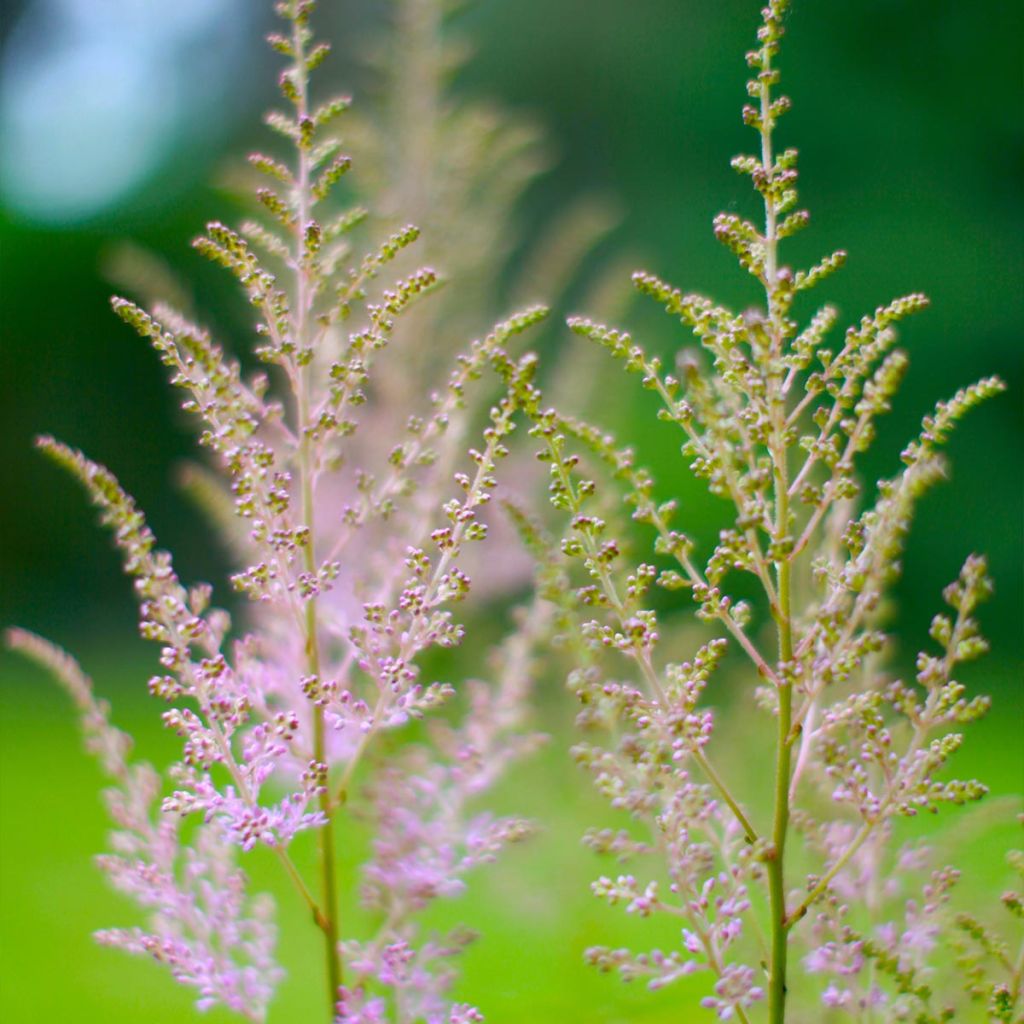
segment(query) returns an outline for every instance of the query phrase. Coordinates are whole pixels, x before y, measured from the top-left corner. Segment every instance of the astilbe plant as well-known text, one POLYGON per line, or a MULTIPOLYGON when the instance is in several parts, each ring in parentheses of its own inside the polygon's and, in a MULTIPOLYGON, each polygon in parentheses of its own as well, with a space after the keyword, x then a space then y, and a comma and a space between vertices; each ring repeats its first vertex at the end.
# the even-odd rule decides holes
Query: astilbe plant
MULTIPOLYGON (((373 74, 372 102, 362 103, 349 117, 345 143, 358 159, 358 176, 370 198, 368 222, 373 229, 387 231, 409 221, 424 231, 419 244, 395 256, 395 273, 411 273, 422 258, 440 270, 442 287, 430 302, 416 304, 396 326, 394 340, 382 357, 377 377, 378 413, 385 418, 414 401, 445 360, 456 356, 463 339, 487 327, 498 295, 508 295, 516 309, 539 301, 555 304, 568 289, 580 290, 582 262, 614 224, 616 213, 607 199, 586 190, 551 215, 540 229, 523 233, 519 215, 524 195, 551 163, 557 147, 530 116, 466 94, 450 84, 474 50, 462 24, 467 0, 390 0, 387 27, 361 47, 373 74)), ((500 529, 492 539, 486 576, 478 579, 477 595, 502 593, 528 585, 530 565, 510 531, 500 529)), ((587 306, 610 316, 629 289, 620 286, 617 262, 614 283, 603 273, 584 287, 587 306)), ((514 480, 521 491, 532 490, 535 471, 524 450, 503 473, 505 488, 514 480)), ((556 376, 579 395, 578 380, 568 381, 581 366, 577 351, 556 376)), ((364 431, 360 443, 372 444, 375 431, 364 431)))
MULTIPOLYGON (((496 354, 495 363, 528 413, 550 473, 550 501, 568 519, 563 541, 546 556, 564 575, 547 593, 561 604, 561 636, 574 661, 570 682, 582 703, 581 726, 610 732, 611 740, 582 743, 574 752, 613 806, 629 813, 641 831, 594 830, 588 844, 623 861, 655 862, 648 871, 600 878, 593 892, 636 916, 667 915, 682 926, 679 948, 649 952, 593 947, 586 956, 599 968, 661 988, 698 971, 711 972, 711 990, 701 1004, 723 1020, 808 1020, 844 1010, 856 1020, 953 1020, 955 996, 940 991, 941 940, 954 932, 949 900, 957 872, 930 864, 924 848, 895 846, 897 819, 979 799, 985 786, 949 777, 946 764, 961 742, 960 727, 986 712, 988 698, 968 696, 956 677, 962 665, 987 649, 973 615, 991 590, 983 558, 971 556, 943 595, 949 611, 937 615, 911 681, 891 677, 880 658, 888 642, 878 624, 917 502, 944 475, 940 449, 961 416, 1004 387, 997 378, 984 379, 939 404, 901 454, 902 469, 870 492, 854 470, 898 388, 908 357, 894 346, 896 322, 928 305, 919 293, 896 299, 830 340, 837 310, 825 305, 802 326, 793 311, 797 300, 843 265, 846 253, 837 251, 808 270, 794 270, 780 258, 781 241, 808 225, 809 215, 797 206, 797 152, 775 150, 774 131, 790 100, 774 93, 786 0, 773 0, 764 10, 742 119, 757 133, 761 151, 732 161, 764 201, 763 225, 729 212, 714 219, 715 235, 764 289, 764 307, 739 314, 641 271, 633 282, 697 337, 700 349, 683 348, 668 371, 627 334, 578 317, 569 321, 572 330, 602 346, 660 400, 659 419, 678 429, 688 466, 732 512, 707 558, 674 524, 676 501, 659 501, 653 478, 605 432, 545 404, 526 363, 496 354), (735 700, 755 704, 774 740, 771 801, 735 790, 749 740, 723 735, 704 694, 730 643, 751 666, 735 700), (719 629, 689 660, 676 659, 658 621, 651 585, 693 600, 699 618, 719 629), (627 562, 625 534, 613 530, 616 505, 607 492, 623 494, 635 521, 654 532, 652 560, 627 562), (821 976, 820 1003, 800 1009, 787 994, 798 971, 821 976), (765 597, 752 605, 729 594, 736 574, 749 574, 765 597)), ((1021 959, 972 918, 958 919, 973 996, 989 1000, 992 1020, 1021 1019, 1021 959), (1006 971, 1007 981, 985 982, 985 960, 1006 971)))
MULTIPOLYGON (((466 339, 485 327, 505 282, 517 308, 533 304, 542 280, 546 296, 555 296, 578 279, 581 260, 612 224, 609 204, 585 193, 566 208, 510 267, 509 256, 517 237, 516 206, 547 164, 549 144, 533 120, 456 91, 450 81, 472 51, 459 24, 464 4, 433 0, 392 0, 385 29, 364 39, 359 54, 375 71, 371 100, 345 112, 345 152, 355 154, 353 171, 345 174, 362 206, 348 209, 371 237, 401 234, 404 225, 416 225, 417 242, 389 254, 392 277, 414 276, 425 261, 437 278, 430 302, 411 304, 393 324, 388 345, 376 353, 372 405, 362 409, 361 430, 349 439, 348 463, 368 464, 385 458, 410 409, 421 407, 424 393, 445 384, 444 370, 461 356, 466 339)), ((244 522, 234 515, 226 483, 199 463, 184 465, 181 482, 238 559, 251 561, 253 553, 244 522)), ((189 309, 188 293, 152 255, 125 245, 109 267, 113 281, 155 303, 173 294, 175 309, 189 309)), ((510 530, 499 530, 488 545, 486 575, 475 574, 477 597, 507 594, 528 584, 530 566, 510 530)), ((460 437, 481 410, 471 401, 448 411, 447 437, 460 437)), ((435 472, 416 497, 421 509, 440 504, 449 475, 435 472)), ((323 487, 317 497, 328 517, 345 493, 323 487)), ((600 281, 588 291, 587 302, 607 310, 609 288, 600 281)), ((327 604, 347 601, 343 586, 329 592, 327 604)), ((261 227, 246 221, 241 234, 259 238, 261 227)), ((528 486, 522 469, 506 472, 505 488, 514 476, 528 486)), ((458 457, 458 445, 448 444, 448 455, 458 457)), ((504 516, 491 524, 504 527, 504 516)), ((238 173, 239 185, 250 176, 238 173)))
POLYGON ((485 539, 496 464, 505 456, 516 403, 506 394, 486 413, 482 440, 470 447, 467 399, 495 350, 545 316, 539 307, 513 317, 458 357, 445 384, 402 410, 391 446, 359 443, 360 429, 384 430, 374 366, 404 314, 436 287, 438 273, 424 266, 384 289, 377 278, 419 235, 415 227, 402 228, 361 258, 353 240, 364 211, 343 208, 336 187, 350 165, 334 130, 349 101, 312 102, 309 80, 330 49, 311 37, 311 0, 285 0, 275 6, 288 29, 269 41, 289 61, 278 82, 291 111, 269 113, 266 123, 293 148, 290 160, 255 153, 250 162, 274 183, 256 192, 267 218, 234 229, 212 222, 194 247, 235 276, 258 317, 256 355, 271 370, 249 378, 201 328, 164 305, 147 310, 118 297, 113 310, 155 348, 203 429, 200 440, 229 486, 233 511, 244 525, 236 547, 245 560, 230 582, 251 601, 247 632, 233 633, 228 613, 212 606, 209 585, 184 586, 133 500, 109 471, 60 441, 41 437, 40 448, 82 483, 113 533, 140 602, 141 634, 159 644, 162 671, 148 682, 152 695, 170 704, 162 720, 183 742, 165 781, 151 766, 130 760, 130 740, 115 728, 80 668, 58 648, 23 630, 9 630, 8 642, 55 672, 81 713, 88 745, 112 783, 106 799, 117 829, 101 865, 114 883, 150 913, 147 927, 102 931, 99 940, 166 963, 177 981, 197 989, 200 1009, 218 1004, 262 1021, 279 977, 270 901, 251 893, 237 856, 260 845, 272 851, 323 937, 328 1015, 342 1024, 384 1021, 456 1024, 482 1019, 477 1009, 450 1000, 451 959, 466 943, 467 935, 433 936, 422 931, 418 916, 432 901, 461 891, 466 873, 527 833, 526 823, 481 811, 479 798, 534 741, 524 725, 536 645, 552 617, 543 598, 529 605, 478 681, 467 681, 465 707, 391 754, 372 780, 362 811, 376 829, 360 895, 380 924, 368 938, 351 934, 340 914, 355 894, 339 891, 336 833, 359 805, 355 781, 386 735, 450 701, 453 685, 424 678, 422 656, 459 645, 465 632, 452 613, 470 589, 463 548, 485 539), (304 878, 289 847, 305 831, 317 837, 319 879, 304 878))
MULTIPOLYGON (((580 260, 612 225, 614 213, 607 201, 586 191, 552 215, 534 237, 524 238, 517 215, 522 197, 551 163, 555 147, 532 117, 462 93, 450 85, 474 51, 462 24, 467 0, 390 0, 388 28, 362 48, 374 73, 373 101, 353 112, 346 140, 358 157, 360 174, 371 181, 375 199, 370 220, 399 219, 417 224, 423 231, 422 247, 428 258, 459 286, 441 293, 435 301, 419 306, 398 330, 430 333, 434 345, 408 346, 401 364, 390 368, 387 384, 399 398, 417 394, 415 379, 433 372, 438 347, 450 346, 461 333, 473 333, 489 322, 496 293, 509 294, 516 303, 534 301, 538 288, 547 300, 577 280, 580 260)), ((588 294, 587 302, 602 300, 588 294)))

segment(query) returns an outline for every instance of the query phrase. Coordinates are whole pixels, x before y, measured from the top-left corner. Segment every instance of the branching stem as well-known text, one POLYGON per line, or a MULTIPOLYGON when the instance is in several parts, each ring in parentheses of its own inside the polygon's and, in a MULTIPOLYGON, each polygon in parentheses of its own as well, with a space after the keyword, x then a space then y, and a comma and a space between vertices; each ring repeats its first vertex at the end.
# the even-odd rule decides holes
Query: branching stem
MULTIPOLYGON (((333 1019, 343 974, 339 950, 339 908, 334 837, 333 803, 326 785, 319 794, 319 806, 327 822, 318 830, 321 874, 321 927, 324 935, 329 1019, 333 1019)), ((314 580, 317 574, 314 493, 314 456, 309 429, 313 360, 305 356, 307 361, 298 368, 296 383, 297 417, 296 432, 299 438, 299 471, 303 522, 309 532, 304 551, 305 572, 314 580)), ((312 161, 308 145, 299 144, 298 151, 296 246, 296 304, 294 326, 296 347, 301 356, 310 342, 309 329, 312 314, 313 292, 304 256, 305 232, 311 219, 312 161)), ((296 110, 300 125, 309 118, 304 25, 297 19, 293 26, 297 97, 296 110)), ((320 679, 317 597, 315 592, 307 598, 305 606, 305 655, 309 674, 320 679)), ((314 759, 321 764, 327 764, 323 707, 313 705, 314 759)))
MULTIPOLYGON (((792 746, 789 739, 792 726, 793 682, 784 669, 793 659, 793 629, 791 608, 792 556, 785 551, 784 542, 788 536, 790 519, 784 383, 780 373, 773 369, 770 382, 771 432, 769 447, 772 462, 775 504, 775 541, 779 552, 775 560, 777 603, 775 609, 780 667, 777 684, 778 713, 771 855, 767 863, 771 924, 771 957, 769 967, 769 1024, 784 1024, 786 1011, 788 932, 786 925, 785 852, 790 820, 790 798, 792 746)), ((778 234, 776 202, 770 190, 765 191, 764 273, 773 365, 781 365, 785 329, 777 298, 778 276, 777 256, 778 234)), ((771 131, 770 50, 766 45, 761 79, 760 106, 762 150, 761 163, 766 180, 770 182, 774 174, 771 131)))

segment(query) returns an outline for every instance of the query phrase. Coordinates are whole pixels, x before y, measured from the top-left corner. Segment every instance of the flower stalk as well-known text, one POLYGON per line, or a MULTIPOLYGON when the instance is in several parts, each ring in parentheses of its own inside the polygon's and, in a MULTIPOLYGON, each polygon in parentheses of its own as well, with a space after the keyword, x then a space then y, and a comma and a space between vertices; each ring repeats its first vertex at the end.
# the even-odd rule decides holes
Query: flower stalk
MULTIPOLYGON (((324 823, 319 832, 322 908, 320 924, 324 935, 328 1008, 328 1019, 333 1020, 343 978, 339 937, 339 899, 336 874, 337 862, 334 838, 336 809, 331 800, 329 787, 323 786, 317 796, 324 823)), ((313 340, 310 331, 314 285, 310 278, 307 250, 307 233, 312 222, 310 207, 312 168, 309 144, 298 146, 298 172, 295 192, 297 205, 294 235, 293 265, 296 269, 296 295, 294 323, 297 353, 313 352, 313 340)), ((307 529, 307 539, 303 549, 305 571, 312 578, 316 573, 317 532, 315 522, 313 443, 314 425, 310 413, 314 366, 311 358, 296 365, 291 376, 296 385, 299 485, 301 496, 301 518, 307 529)), ((306 21, 296 17, 292 27, 292 46, 295 57, 294 75, 296 120, 300 126, 309 123, 306 21)), ((308 675, 315 679, 321 678, 320 642, 318 632, 318 596, 314 593, 305 603, 305 656, 308 675)), ((325 736, 324 708, 317 704, 313 709, 313 755, 316 762, 325 765, 328 761, 325 736)))
POLYGON ((255 355, 270 371, 247 377, 205 330, 160 302, 147 309, 115 298, 114 311, 156 350, 201 426, 200 443, 213 456, 205 491, 240 565, 229 582, 251 602, 238 632, 225 611, 212 607, 212 586, 182 584, 134 502, 108 470, 67 445, 43 437, 39 447, 81 483, 111 529, 139 599, 141 633, 160 645, 161 670, 148 688, 169 705, 163 723, 182 739, 181 758, 168 769, 172 792, 162 800, 159 774, 125 760, 126 739, 113 729, 77 665, 44 641, 16 632, 8 640, 57 674, 81 713, 89 747, 108 759, 117 855, 102 858, 108 874, 152 915, 144 928, 104 931, 102 941, 157 960, 198 993, 197 1007, 223 1006, 263 1022, 278 979, 269 899, 251 893, 236 860, 260 845, 272 851, 323 937, 327 1020, 339 1024, 379 1020, 383 1006, 401 1007, 402 1019, 468 1024, 482 1019, 477 1008, 451 1000, 452 960, 467 943, 464 929, 440 938, 424 931, 420 914, 436 900, 460 894, 467 874, 530 832, 525 822, 488 813, 480 798, 535 741, 526 728, 534 646, 546 642, 547 602, 537 599, 482 680, 463 680, 462 707, 412 743, 405 727, 457 697, 455 685, 423 676, 426 652, 460 646, 466 630, 454 617, 472 588, 472 548, 488 538, 486 514, 518 408, 509 395, 474 397, 490 354, 545 318, 541 306, 514 315, 456 356, 446 380, 409 372, 416 391, 392 406, 379 361, 403 316, 437 286, 438 271, 421 265, 385 287, 377 280, 421 234, 408 224, 367 250, 359 235, 366 211, 345 206, 340 183, 351 165, 335 126, 350 104, 345 97, 314 103, 309 78, 330 51, 311 32, 312 0, 281 0, 274 7, 288 29, 268 39, 287 62, 277 81, 288 108, 265 118, 291 155, 252 154, 250 164, 270 182, 256 190, 263 217, 234 228, 212 221, 194 248, 234 275, 257 318, 255 355), (342 891, 335 832, 350 821, 347 809, 375 826, 361 885, 342 891), (289 847, 308 830, 316 833, 319 881, 313 885, 298 871, 289 847), (352 933, 341 914, 357 894, 380 925, 366 941, 352 933), (375 759, 368 791, 350 792, 356 769, 380 751, 382 737, 406 734, 375 759), (471 398, 489 412, 482 442, 471 445, 471 398), (190 815, 203 819, 197 831, 179 827, 190 815))
POLYGON ((896 321, 928 305, 917 293, 897 299, 850 327, 835 349, 826 340, 838 313, 825 305, 801 331, 793 310, 796 298, 843 266, 845 253, 838 250, 807 270, 794 270, 780 260, 780 243, 810 222, 798 205, 796 150, 775 151, 773 133, 790 100, 774 91, 787 0, 771 0, 763 10, 742 119, 758 134, 759 154, 735 157, 733 167, 750 178, 764 205, 761 227, 733 212, 714 218, 715 235, 763 289, 764 306, 741 314, 640 271, 633 283, 694 334, 703 352, 683 347, 667 369, 627 333, 579 316, 569 319, 571 329, 605 349, 661 401, 658 419, 680 430, 690 469, 729 510, 713 551, 702 566, 691 538, 673 526, 679 502, 658 498, 655 480, 603 430, 545 405, 537 387, 510 362, 496 366, 529 418, 550 473, 550 503, 566 517, 560 545, 543 556, 563 568, 558 597, 584 736, 573 753, 617 811, 629 814, 633 828, 588 833, 588 844, 620 862, 654 860, 650 882, 631 874, 599 878, 594 894, 638 917, 665 913, 684 920, 681 949, 643 952, 595 946, 585 954, 593 965, 658 990, 702 969, 711 974, 711 990, 701 1003, 724 1021, 817 1019, 805 1000, 794 1008, 793 949, 803 947, 805 969, 831 975, 819 998, 826 1007, 915 1006, 919 1021, 947 1020, 926 983, 931 940, 900 939, 941 916, 956 873, 939 868, 893 921, 881 898, 859 899, 862 870, 877 881, 882 857, 912 859, 908 852, 886 852, 895 818, 979 799, 986 789, 974 780, 945 781, 936 775, 961 743, 957 727, 985 712, 987 698, 965 698, 956 667, 985 650, 971 612, 990 590, 982 560, 972 555, 944 596, 956 616, 937 615, 931 635, 944 654, 920 653, 913 685, 887 676, 877 612, 894 576, 916 502, 942 475, 938 450, 961 415, 1004 388, 997 378, 987 378, 938 405, 902 456, 904 469, 865 504, 854 464, 874 439, 874 420, 888 410, 908 360, 894 345, 896 321), (770 806, 761 806, 718 772, 751 739, 719 739, 723 717, 703 694, 730 640, 746 654, 754 679, 737 680, 769 717, 774 769, 770 806), (654 607, 652 585, 693 599, 699 619, 722 631, 687 660, 663 652, 671 601, 654 607), (653 552, 639 563, 630 555, 637 538, 602 492, 618 486, 638 526, 653 532, 653 552), (752 575, 762 595, 752 605, 729 594, 734 574, 752 575), (774 627, 775 655, 764 654, 758 618, 774 627), (804 899, 791 895, 807 863, 804 899), (623 679, 616 657, 633 664, 632 678, 623 679), (672 896, 660 896, 665 876, 672 896))

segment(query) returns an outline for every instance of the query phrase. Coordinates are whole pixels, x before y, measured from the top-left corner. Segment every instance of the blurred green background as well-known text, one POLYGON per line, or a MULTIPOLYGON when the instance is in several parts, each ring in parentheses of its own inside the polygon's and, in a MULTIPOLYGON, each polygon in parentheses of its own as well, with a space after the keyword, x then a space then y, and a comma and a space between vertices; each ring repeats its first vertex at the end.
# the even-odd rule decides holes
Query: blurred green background
MULTIPOLYGON (((114 245, 127 239, 159 253, 192 284, 205 319, 242 351, 247 316, 226 278, 191 253, 188 242, 206 220, 239 210, 212 182, 258 138, 259 113, 272 100, 273 60, 261 43, 270 3, 30 0, 1 3, 0 156, 0 622, 27 625, 76 651, 146 754, 157 760, 173 752, 141 693, 152 655, 136 638, 130 590, 75 486, 32 451, 32 435, 50 431, 112 467, 139 500, 185 579, 221 578, 225 564, 173 477, 193 438, 154 356, 109 315, 104 267, 114 245)), ((902 657, 911 657, 946 584, 970 550, 988 552, 998 590, 982 616, 995 651, 970 679, 995 694, 995 711, 968 746, 964 759, 1002 794, 1022 790, 1022 389, 1024 145, 1020 57, 1024 7, 1013 3, 895 0, 813 4, 796 0, 781 63, 785 91, 795 100, 779 138, 801 150, 802 194, 813 228, 793 243, 790 258, 804 264, 839 246, 850 251, 849 266, 813 296, 836 302, 848 321, 905 291, 926 291, 934 304, 901 332, 912 370, 864 471, 870 479, 895 471, 898 452, 935 399, 982 375, 1000 373, 1010 392, 970 417, 951 443, 952 478, 921 507, 899 588, 902 657)), ((721 209, 755 212, 747 187, 727 161, 753 144, 738 118, 758 5, 748 0, 515 0, 479 0, 455 21, 476 48, 454 88, 532 114, 549 133, 556 161, 523 200, 511 270, 546 223, 574 197, 590 192, 616 203, 622 221, 586 260, 578 289, 629 253, 637 266, 742 308, 758 296, 711 234, 711 217, 721 209)), ((81 754, 69 709, 48 681, 1 654, 0 1010, 9 1021, 178 1021, 191 1019, 190 998, 151 966, 93 946, 89 931, 131 917, 111 896, 89 858, 104 842, 96 772, 81 754)), ((632 929, 587 894, 587 881, 599 871, 576 837, 604 814, 555 744, 508 788, 507 801, 544 822, 544 836, 450 912, 486 930, 487 938, 470 955, 466 996, 485 1003, 490 1021, 572 1021, 679 1020, 677 998, 631 991, 582 967, 579 951, 593 942, 626 942, 632 929)), ((604 411, 618 431, 639 441, 666 494, 681 494, 691 532, 711 537, 720 511, 686 475, 671 432, 637 427, 654 421, 651 404, 624 385, 604 411)), ((374 86, 360 51, 388 14, 388 3, 323 2, 318 25, 336 47, 325 74, 358 98, 374 86)), ((284 910, 288 981, 276 1020, 314 1019, 308 980, 318 967, 301 919, 284 910)), ((623 319, 650 348, 667 353, 686 341, 654 306, 636 305, 623 319)), ((999 863, 993 847, 977 843, 968 874, 980 886, 999 863)), ((543 711, 559 731, 570 714, 554 681, 545 690, 543 711)), ((554 328, 540 342, 551 358, 577 342, 554 328)))

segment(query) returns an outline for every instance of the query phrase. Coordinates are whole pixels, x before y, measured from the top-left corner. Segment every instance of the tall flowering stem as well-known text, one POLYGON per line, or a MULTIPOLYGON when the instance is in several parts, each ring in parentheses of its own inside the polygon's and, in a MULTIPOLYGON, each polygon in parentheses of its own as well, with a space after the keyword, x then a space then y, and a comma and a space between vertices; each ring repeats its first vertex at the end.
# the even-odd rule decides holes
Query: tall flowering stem
MULTIPOLYGON (((741 314, 640 271, 632 281, 694 335, 701 349, 681 348, 668 371, 628 334, 579 316, 568 320, 573 331, 603 347, 660 400, 659 419, 680 431, 689 468, 729 510, 713 551, 699 561, 694 540, 673 527, 679 502, 659 499, 654 478, 606 432, 547 405, 523 362, 494 360, 541 443, 538 458, 550 468, 550 502, 565 518, 560 544, 545 551, 543 562, 562 566, 560 629, 573 663, 569 683, 583 704, 578 721, 587 738, 573 753, 614 807, 629 814, 636 828, 588 833, 589 846, 620 861, 652 862, 653 878, 601 876, 594 894, 636 916, 666 915, 683 923, 681 948, 643 952, 597 946, 586 953, 593 965, 658 990, 702 969, 711 973, 711 991, 701 1003, 724 1021, 816 1019, 808 1007, 793 1008, 791 948, 803 943, 805 970, 829 978, 819 994, 823 1005, 855 1016, 885 1006, 891 1019, 948 1020, 955 1011, 934 988, 938 923, 947 919, 956 870, 939 866, 927 874, 928 856, 916 849, 891 850, 895 819, 982 798, 984 785, 939 774, 963 739, 956 728, 986 712, 987 697, 966 697, 957 667, 985 651, 973 613, 990 589, 983 558, 971 556, 943 596, 952 613, 936 615, 929 635, 942 653, 921 652, 912 684, 888 675, 880 623, 883 598, 899 571, 899 558, 918 499, 945 475, 940 450, 959 418, 1005 386, 988 377, 938 404, 901 455, 903 470, 870 493, 857 477, 854 464, 874 439, 874 421, 888 410, 908 363, 892 327, 929 304, 920 293, 897 298, 849 328, 834 348, 827 337, 839 314, 825 305, 800 329, 795 300, 844 265, 845 252, 835 252, 807 270, 794 270, 779 257, 783 241, 810 222, 797 203, 797 152, 775 150, 774 132, 790 101, 774 92, 787 0, 771 0, 763 10, 742 119, 757 132, 760 153, 733 159, 763 201, 763 226, 732 212, 715 217, 714 234, 763 289, 764 305, 741 314), (704 695, 730 641, 744 653, 753 672, 745 691, 771 719, 774 774, 770 807, 743 792, 738 742, 719 736, 724 724, 704 695), (679 658, 649 592, 653 586, 691 597, 700 618, 720 632, 687 661, 679 658), (607 490, 620 490, 635 522, 654 535, 649 561, 630 558, 631 539, 607 490), (748 605, 726 589, 737 572, 753 576, 764 597, 748 605), (920 893, 893 911, 903 887, 922 879, 920 893), (874 893, 886 871, 895 878, 874 893)), ((998 989, 1016 1000, 1013 982, 998 989)))
MULTIPOLYGON (((759 94, 759 113, 746 118, 757 126, 761 139, 761 164, 758 176, 765 209, 764 256, 761 277, 765 289, 771 370, 766 376, 770 421, 769 453, 771 458, 775 517, 772 545, 781 557, 774 559, 777 600, 775 611, 780 666, 788 666, 793 659, 792 582, 790 531, 788 448, 785 436, 787 412, 782 369, 788 304, 785 287, 780 287, 778 261, 778 205, 783 198, 774 187, 777 172, 772 147, 772 133, 777 116, 785 109, 783 105, 773 106, 771 88, 779 77, 772 69, 772 58, 777 52, 784 4, 768 9, 759 37, 762 46, 748 61, 758 72, 755 80, 759 94)), ((769 884, 771 927, 771 954, 768 991, 769 1017, 772 1024, 782 1024, 785 1018, 788 939, 786 923, 785 852, 790 820, 791 746, 793 683, 789 675, 781 674, 777 687, 778 702, 772 846, 766 865, 769 884)))
POLYGON ((454 613, 472 589, 473 547, 487 539, 497 463, 506 458, 518 404, 508 392, 472 409, 469 400, 493 355, 547 316, 540 306, 513 315, 452 359, 451 372, 430 383, 409 373, 417 392, 392 403, 377 358, 395 339, 397 321, 438 285, 438 271, 422 265, 386 288, 377 279, 420 235, 415 225, 400 227, 367 251, 357 239, 366 211, 344 205, 340 183, 351 166, 335 128, 350 103, 341 97, 314 104, 309 79, 330 50, 311 33, 312 0, 283 0, 274 6, 287 29, 268 41, 288 61, 277 82, 290 110, 269 112, 266 123, 287 144, 287 157, 252 153, 250 165, 269 182, 255 191, 263 216, 234 228, 213 221, 193 246, 236 278, 257 319, 255 355, 268 369, 249 378, 204 329, 158 301, 148 308, 118 297, 113 311, 153 347, 197 420, 215 472, 202 470, 203 495, 241 563, 229 582, 246 599, 245 633, 235 632, 227 612, 212 606, 212 587, 183 585, 136 504, 109 470, 63 442, 40 437, 39 447, 81 483, 111 530, 139 600, 141 634, 160 645, 161 672, 148 683, 152 695, 169 703, 163 723, 182 739, 182 756, 167 769, 172 791, 160 802, 160 775, 128 766, 125 745, 77 666, 45 641, 15 630, 8 641, 58 674, 81 713, 89 748, 100 755, 114 782, 115 856, 100 861, 114 882, 152 913, 146 929, 107 929, 100 939, 168 966, 178 981, 198 989, 201 1009, 219 1003, 262 1022, 278 979, 267 898, 251 898, 235 858, 261 845, 272 851, 323 937, 328 1019, 337 1024, 367 1024, 393 1008, 396 1023, 468 1024, 481 1018, 477 1008, 451 1001, 452 960, 468 942, 466 934, 425 935, 420 914, 435 900, 460 894, 465 875, 529 832, 525 822, 491 816, 479 804, 484 793, 535 741, 525 728, 535 645, 544 643, 549 615, 543 602, 534 605, 487 672, 466 681, 464 707, 414 745, 398 743, 383 766, 382 740, 454 699, 452 683, 423 678, 426 653, 460 646, 466 632, 454 613), (377 827, 363 886, 341 886, 335 835, 358 812, 377 827), (305 879, 290 854, 292 841, 310 829, 317 834, 319 879, 305 879), (360 899, 381 920, 369 941, 343 927, 342 908, 360 899), (470 441, 475 419, 485 420, 481 441, 470 441), (360 769, 378 769, 367 793, 360 769), (198 831, 180 827, 190 815, 203 819, 198 831))
MULTIPOLYGON (((297 268, 296 296, 293 330, 299 352, 313 352, 313 302, 317 285, 306 239, 311 229, 320 230, 311 215, 313 163, 309 143, 298 147, 298 172, 295 190, 297 209, 294 225, 293 265, 297 268)), ((311 413, 314 367, 311 357, 302 364, 297 361, 290 374, 295 390, 299 444, 299 465, 302 521, 306 524, 308 538, 303 548, 305 571, 312 578, 317 573, 314 487, 314 448, 315 426, 311 413)), ((334 836, 334 810, 328 788, 322 787, 317 800, 326 824, 319 830, 323 916, 321 925, 324 936, 329 1006, 333 1006, 343 980, 339 946, 339 913, 334 836)), ((308 14, 296 10, 292 25, 291 45, 294 61, 291 96, 295 109, 295 120, 301 131, 310 121, 308 86, 309 82, 309 61, 307 49, 312 37, 307 24, 308 14)), ((320 645, 318 634, 318 595, 312 592, 305 604, 305 653, 308 676, 317 679, 321 678, 320 645)), ((324 708, 317 704, 313 710, 313 758, 320 764, 327 764, 324 708)))

